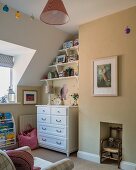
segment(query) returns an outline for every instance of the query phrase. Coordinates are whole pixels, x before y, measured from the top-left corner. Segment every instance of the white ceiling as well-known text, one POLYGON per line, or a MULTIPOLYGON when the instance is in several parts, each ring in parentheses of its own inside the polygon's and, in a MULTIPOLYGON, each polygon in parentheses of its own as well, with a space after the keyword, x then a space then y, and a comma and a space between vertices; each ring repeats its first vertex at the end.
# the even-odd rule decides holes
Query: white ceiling
MULTIPOLYGON (((57 26, 58 28, 62 30, 70 33, 74 33, 78 31, 78 29, 79 25, 83 24, 98 18, 117 12, 128 8, 134 6, 136 6, 136 0, 63 0, 65 6, 69 15, 70 19, 70 21, 66 24, 62 26, 57 26)), ((24 13, 30 16, 34 15, 33 16, 38 19, 44 7, 47 2, 47 0, 1 0, 1 3, 6 4, 10 7, 11 7, 24 13)))

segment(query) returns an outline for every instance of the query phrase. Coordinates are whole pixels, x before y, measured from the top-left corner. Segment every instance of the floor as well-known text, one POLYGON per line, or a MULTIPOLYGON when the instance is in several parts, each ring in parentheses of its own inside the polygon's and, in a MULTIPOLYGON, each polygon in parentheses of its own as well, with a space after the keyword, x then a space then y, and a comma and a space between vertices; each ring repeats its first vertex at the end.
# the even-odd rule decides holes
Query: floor
MULTIPOLYGON (((74 170, 118 170, 117 166, 118 165, 113 162, 111 162, 107 161, 107 162, 103 164, 99 164, 88 161, 83 159, 77 158, 77 157, 76 153, 72 153, 70 156, 70 159, 72 159, 74 163, 74 170)), ((49 161, 54 162, 55 162, 64 158, 66 158, 66 155, 62 153, 46 149, 42 148, 37 149, 32 151, 33 156, 36 156, 49 161)))

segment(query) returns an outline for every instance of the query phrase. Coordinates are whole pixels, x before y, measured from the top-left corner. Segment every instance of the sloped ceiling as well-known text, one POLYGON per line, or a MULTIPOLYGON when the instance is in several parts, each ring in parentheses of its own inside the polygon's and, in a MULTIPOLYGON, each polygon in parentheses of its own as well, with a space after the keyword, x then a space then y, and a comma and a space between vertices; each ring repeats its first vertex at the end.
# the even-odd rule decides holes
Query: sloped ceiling
MULTIPOLYGON (((62 26, 57 26, 57 28, 70 33, 77 32, 78 30, 79 25, 86 23, 98 18, 117 12, 128 8, 136 5, 136 0, 63 0, 63 2, 66 8, 70 18, 70 21, 66 24, 62 26)), ((40 15, 47 2, 47 0, 1 0, 2 3, 9 5, 9 7, 11 7, 24 13, 30 16, 33 15, 35 18, 40 19, 40 15)))
MULTIPOLYGON (((16 10, 11 8, 8 13, 1 12, 0 19, 0 36, 2 40, 15 44, 28 48, 36 50, 36 52, 33 57, 31 61, 29 62, 28 66, 24 71, 18 85, 34 86, 38 86, 42 84, 40 80, 47 71, 48 70, 48 66, 56 55, 58 54, 58 49, 60 49, 64 41, 67 40, 70 35, 69 33, 77 31, 79 25, 92 20, 115 12, 124 9, 128 8, 136 4, 136 0, 114 0, 110 1, 104 0, 101 2, 98 0, 94 1, 90 0, 86 0, 84 3, 82 0, 64 0, 64 3, 67 9, 70 16, 70 22, 63 26, 57 27, 63 31, 57 29, 57 28, 47 25, 36 19, 32 20, 30 18, 30 15, 35 14, 37 19, 39 16, 35 13, 38 9, 38 14, 43 10, 41 10, 44 6, 48 0, 41 0, 37 1, 35 0, 31 1, 21 0, 20 1, 16 0, 10 1, 12 0, 2 0, 1 2, 5 4, 6 2, 10 6, 16 8, 16 10), (23 14, 20 20, 15 19, 15 13, 17 9, 25 13, 30 14, 28 15, 23 14)), ((26 56, 24 60, 28 58, 26 56)))
MULTIPOLYGON (((19 82, 18 81, 18 85, 33 86, 38 86, 42 84, 40 80, 45 73, 47 72, 48 66, 54 58, 58 53, 58 49, 62 47, 63 42, 70 36, 66 33, 51 26, 49 26, 35 19, 36 20, 31 20, 28 16, 24 15, 21 20, 17 20, 14 15, 15 13, 14 9, 10 9, 10 14, 8 13, 4 13, 2 12, 0 16, 1 25, 0 30, 0 39, 7 42, 21 46, 32 49, 36 50, 36 52, 33 57, 29 63, 27 68, 25 69, 23 74, 19 82)), ((23 66, 25 68, 24 62, 22 62, 22 66, 19 67, 20 71, 21 71, 23 66)), ((25 53, 26 57, 24 57, 24 60, 27 60, 29 54, 25 53)), ((13 50, 16 51, 16 49, 13 50)))

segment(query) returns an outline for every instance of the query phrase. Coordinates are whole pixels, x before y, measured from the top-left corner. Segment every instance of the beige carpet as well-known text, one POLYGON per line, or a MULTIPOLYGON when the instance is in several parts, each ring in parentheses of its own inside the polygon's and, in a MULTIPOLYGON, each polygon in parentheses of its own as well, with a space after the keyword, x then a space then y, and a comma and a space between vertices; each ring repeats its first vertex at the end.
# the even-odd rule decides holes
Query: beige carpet
MULTIPOLYGON (((74 170, 118 170, 117 165, 112 163, 113 164, 109 164, 109 162, 106 163, 108 164, 97 164, 86 160, 80 159, 76 157, 76 153, 74 153, 70 155, 70 160, 71 158, 74 162, 74 170)), ((52 150, 42 149, 44 148, 40 148, 32 151, 33 156, 36 156, 49 161, 54 162, 55 162, 64 158, 66 158, 66 155, 62 153, 53 151, 52 150)))

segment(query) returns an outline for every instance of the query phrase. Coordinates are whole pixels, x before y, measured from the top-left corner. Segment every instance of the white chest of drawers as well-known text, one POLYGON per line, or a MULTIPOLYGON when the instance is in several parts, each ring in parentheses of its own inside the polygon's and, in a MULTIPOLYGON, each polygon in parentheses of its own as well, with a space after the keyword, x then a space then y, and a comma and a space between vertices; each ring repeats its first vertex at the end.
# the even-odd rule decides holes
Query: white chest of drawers
POLYGON ((78 108, 76 107, 63 106, 45 105, 37 105, 37 128, 38 140, 39 146, 51 149, 65 153, 69 156, 69 154, 73 152, 78 150, 78 108))

